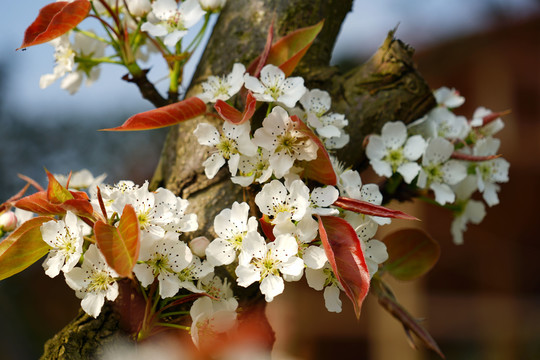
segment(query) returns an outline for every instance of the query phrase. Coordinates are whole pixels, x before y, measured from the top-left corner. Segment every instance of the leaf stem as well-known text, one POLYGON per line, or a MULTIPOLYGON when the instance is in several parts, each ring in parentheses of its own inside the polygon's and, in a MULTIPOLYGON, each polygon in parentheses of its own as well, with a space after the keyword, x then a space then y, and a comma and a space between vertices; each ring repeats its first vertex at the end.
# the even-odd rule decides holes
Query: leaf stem
POLYGON ((182 330, 189 331, 190 331, 191 328, 189 326, 185 326, 176 324, 164 323, 156 323, 157 326, 169 327, 182 330))

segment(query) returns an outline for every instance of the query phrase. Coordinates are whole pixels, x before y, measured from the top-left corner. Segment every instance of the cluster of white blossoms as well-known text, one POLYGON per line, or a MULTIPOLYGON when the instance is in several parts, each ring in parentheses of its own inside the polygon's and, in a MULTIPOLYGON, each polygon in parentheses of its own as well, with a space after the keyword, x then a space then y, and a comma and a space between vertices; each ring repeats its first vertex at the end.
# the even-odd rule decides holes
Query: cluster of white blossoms
MULTIPOLYGON (((145 36, 140 36, 139 32, 157 39, 162 42, 165 47, 174 48, 188 32, 192 28, 207 14, 219 12, 227 0, 185 0, 181 1, 169 0, 92 0, 92 11, 96 17, 100 18, 103 24, 110 23, 111 27, 104 26, 109 34, 115 25, 122 24, 120 31, 128 30, 132 37, 129 45, 134 47, 129 51, 128 57, 132 60, 146 62, 151 53, 157 53, 156 44, 145 36)), ((78 28, 48 42, 54 47, 55 66, 52 73, 41 76, 39 84, 43 90, 62 77, 60 87, 72 94, 77 93, 84 82, 88 87, 100 77, 100 63, 122 63, 125 59, 112 44, 103 37, 104 33, 90 29, 82 31, 78 28)), ((112 33, 114 38, 118 37, 118 33, 112 33)))
POLYGON ((443 87, 434 92, 438 105, 423 117, 407 125, 400 121, 386 123, 383 127, 380 135, 370 135, 366 153, 374 170, 378 175, 390 178, 399 174, 405 183, 433 191, 436 203, 454 210, 455 218, 450 229, 456 244, 463 243, 463 233, 467 228, 468 223, 478 224, 485 217, 485 207, 483 202, 470 198, 476 191, 480 191, 486 204, 492 206, 499 203, 498 195, 499 183, 508 181, 509 164, 505 159, 496 156, 501 142, 492 136, 505 126, 499 115, 481 107, 476 110, 471 120, 457 115, 451 110, 464 104, 465 99, 454 90, 443 87))
POLYGON ((388 224, 390 219, 373 217, 342 210, 333 206, 340 195, 380 205, 383 197, 375 184, 362 185, 359 173, 353 170, 344 171, 336 164, 333 170, 338 176, 337 186, 309 186, 301 179, 305 164, 317 159, 319 146, 324 146, 326 150, 339 149, 348 143, 350 137, 343 131, 348 122, 343 115, 331 112, 331 99, 328 93, 319 89, 307 90, 301 77, 287 77, 279 67, 268 65, 262 67, 259 78, 246 73, 243 65, 235 64, 231 73, 223 77, 211 76, 202 85, 202 92, 197 96, 206 103, 230 100, 244 86, 258 102, 267 103, 267 114, 259 128, 252 129, 250 121, 235 125, 225 120, 220 130, 211 124, 200 123, 194 131, 199 143, 210 148, 208 157, 203 164, 206 177, 213 178, 226 163, 233 182, 244 187, 251 186, 259 190, 253 199, 258 209, 251 209, 263 215, 260 221, 261 227, 266 229, 262 234, 258 232, 258 220, 250 215, 250 207, 247 203, 236 203, 219 213, 214 222, 214 230, 217 236, 206 248, 206 258, 214 266, 234 266, 238 286, 247 287, 256 282, 268 303, 284 291, 285 282, 299 281, 305 273, 309 286, 317 290, 323 290, 327 310, 341 312, 340 293, 343 289, 330 265, 318 234, 317 216, 339 216, 346 219, 357 232, 371 277, 375 274, 379 265, 388 258, 385 245, 373 238, 379 224, 388 224))

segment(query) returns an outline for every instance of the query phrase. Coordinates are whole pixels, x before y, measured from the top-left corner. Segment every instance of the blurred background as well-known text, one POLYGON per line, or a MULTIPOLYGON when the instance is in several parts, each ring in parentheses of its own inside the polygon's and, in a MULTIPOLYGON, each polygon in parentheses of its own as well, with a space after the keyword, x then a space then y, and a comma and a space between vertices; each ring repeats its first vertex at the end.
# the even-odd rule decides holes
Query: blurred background
MULTIPOLYGON (((362 63, 377 49, 389 30, 399 25, 396 36, 416 49, 415 60, 419 70, 433 89, 443 86, 456 88, 467 100, 457 113, 470 117, 477 106, 484 106, 495 111, 511 110, 511 114, 504 117, 506 128, 497 135, 503 141, 500 151, 510 163, 510 182, 502 185, 499 205, 489 208, 485 220, 479 225, 470 225, 463 246, 453 245, 450 233, 451 215, 443 210, 419 203, 391 204, 422 219, 421 224, 442 246, 441 260, 423 280, 405 283, 389 280, 401 303, 414 315, 422 319, 448 359, 540 359, 540 277, 537 257, 540 253, 537 203, 540 198, 540 3, 534 0, 407 0, 356 0, 353 11, 348 15, 335 48, 333 63, 343 66, 362 63)), ((54 64, 53 48, 47 44, 15 52, 22 41, 24 31, 40 9, 51 0, 3 3, 6 18, 0 23, 0 200, 4 201, 25 184, 16 175, 20 173, 45 183, 44 167, 56 174, 88 168, 95 175, 107 173, 106 183, 130 178, 139 183, 151 177, 158 160, 166 130, 126 133, 97 132, 102 128, 118 126, 131 115, 153 107, 142 99, 135 86, 122 81, 123 70, 112 65, 103 67, 101 77, 95 84, 71 96, 56 83, 43 91, 38 87, 40 75, 51 72, 54 64)), ((305 359, 437 359, 433 352, 411 349, 400 324, 377 305, 376 299, 368 297, 360 322, 356 320, 348 300, 342 295, 344 311, 339 314, 328 313, 324 307, 322 294, 296 282, 270 304, 268 313, 277 335, 275 351, 282 357, 305 359)), ((39 264, 0 283, 0 360, 38 359, 44 343, 78 314, 79 302, 61 278, 48 279, 39 264)), ((160 81, 160 65, 152 65, 151 80, 160 81)), ((395 220, 387 232, 411 225, 395 220)))

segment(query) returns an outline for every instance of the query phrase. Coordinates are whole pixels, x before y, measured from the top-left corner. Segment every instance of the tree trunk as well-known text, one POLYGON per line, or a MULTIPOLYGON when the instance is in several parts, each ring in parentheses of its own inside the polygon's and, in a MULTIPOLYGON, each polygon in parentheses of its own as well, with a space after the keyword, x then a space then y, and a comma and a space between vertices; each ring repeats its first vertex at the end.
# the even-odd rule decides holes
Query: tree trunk
MULTIPOLYGON (((341 160, 359 170, 366 166, 362 142, 365 136, 380 129, 385 122, 399 120, 409 122, 420 117, 436 104, 428 86, 416 70, 411 57, 414 50, 393 38, 393 31, 372 58, 362 65, 342 75, 338 68, 329 66, 332 50, 342 22, 352 6, 352 0, 229 0, 221 14, 198 67, 187 95, 193 95, 200 92, 200 84, 210 75, 222 75, 230 72, 235 61, 247 65, 263 51, 270 23, 274 22, 276 39, 298 28, 313 25, 324 19, 324 27, 293 75, 304 77, 308 88, 320 88, 330 92, 333 100, 332 111, 345 114, 350 124, 347 130, 351 137, 349 145, 337 153, 341 160)), ((222 169, 214 179, 208 180, 204 174, 202 163, 207 155, 207 150, 198 144, 193 132, 199 122, 203 121, 218 125, 221 121, 211 117, 201 118, 183 123, 171 129, 165 143, 160 161, 151 184, 154 189, 162 185, 191 202, 189 211, 197 213, 199 221, 199 230, 191 236, 205 235, 212 239, 213 218, 223 209, 243 199, 242 188, 231 183, 226 169, 222 169)), ((118 321, 110 309, 106 307, 98 319, 94 320, 82 314, 61 332, 48 342, 42 359, 79 359, 92 358, 97 353, 84 351, 89 347, 95 349, 113 338, 119 328, 118 321)), ((257 305, 253 307, 264 312, 264 299, 258 295, 249 295, 249 302, 257 305)), ((239 295, 258 294, 249 289, 234 289, 239 295)), ((264 316, 256 316, 264 325, 269 328, 264 316)))

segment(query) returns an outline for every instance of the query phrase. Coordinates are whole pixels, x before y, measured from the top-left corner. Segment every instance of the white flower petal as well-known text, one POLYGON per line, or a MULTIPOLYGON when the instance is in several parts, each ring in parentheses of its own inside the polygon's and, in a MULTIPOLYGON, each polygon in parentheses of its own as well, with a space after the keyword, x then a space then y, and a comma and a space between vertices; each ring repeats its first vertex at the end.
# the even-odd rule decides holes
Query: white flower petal
POLYGON ((265 295, 265 300, 268 302, 272 302, 274 297, 282 293, 284 289, 284 282, 282 278, 272 274, 267 275, 262 281, 260 285, 260 289, 261 293, 265 295))

